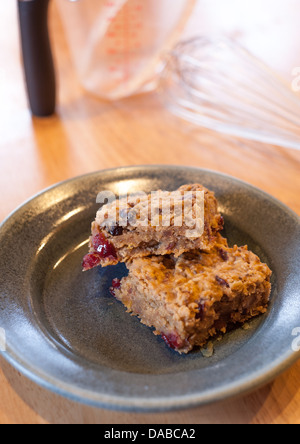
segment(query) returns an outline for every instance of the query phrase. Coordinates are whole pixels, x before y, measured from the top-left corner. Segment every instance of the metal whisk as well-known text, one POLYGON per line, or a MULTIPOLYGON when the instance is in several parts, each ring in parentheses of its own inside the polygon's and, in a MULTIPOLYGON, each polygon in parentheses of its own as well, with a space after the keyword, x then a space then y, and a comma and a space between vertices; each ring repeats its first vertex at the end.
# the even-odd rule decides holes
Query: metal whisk
POLYGON ((205 37, 198 37, 191 40, 179 43, 167 56, 161 78, 161 93, 164 101, 172 112, 178 116, 201 127, 253 140, 296 149, 300 149, 300 100, 283 80, 263 63, 238 44, 226 38, 219 40, 212 40, 205 37))

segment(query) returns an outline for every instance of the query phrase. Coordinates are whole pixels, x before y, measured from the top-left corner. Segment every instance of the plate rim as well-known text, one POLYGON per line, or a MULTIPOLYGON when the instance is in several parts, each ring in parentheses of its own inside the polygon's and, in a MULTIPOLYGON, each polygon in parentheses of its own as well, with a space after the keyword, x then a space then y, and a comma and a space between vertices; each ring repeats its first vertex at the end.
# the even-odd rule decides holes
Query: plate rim
MULTIPOLYGON (((70 400, 94 407, 98 407, 113 410, 118 410, 136 412, 154 412, 169 411, 209 404, 244 395, 266 384, 271 381, 298 361, 300 357, 300 352, 296 352, 290 349, 279 359, 272 362, 272 366, 265 367, 260 371, 253 372, 253 379, 245 377, 237 384, 233 382, 222 387, 208 390, 205 394, 201 393, 167 397, 147 398, 147 396, 134 398, 112 394, 107 395, 97 392, 93 397, 93 392, 61 381, 56 378, 33 368, 25 362, 19 360, 12 349, 9 355, 7 351, 0 351, 0 355, 11 365, 29 379, 38 385, 70 400)), ((245 181, 225 173, 210 169, 180 165, 132 165, 93 171, 58 182, 40 191, 16 207, 0 224, 0 233, 6 225, 33 201, 49 192, 66 185, 95 176, 103 174, 113 174, 137 171, 155 171, 159 169, 186 170, 220 176, 236 183, 240 183, 258 193, 279 207, 300 225, 300 216, 293 210, 274 196, 259 188, 245 181)))
POLYGON ((21 210, 36 199, 43 196, 43 195, 60 187, 80 180, 100 174, 120 171, 145 169, 154 170, 160 168, 175 169, 184 169, 197 171, 211 174, 215 174, 247 186, 255 191, 260 193, 288 212, 300 222, 300 216, 286 204, 271 194, 252 184, 251 183, 226 173, 220 172, 216 170, 198 167, 194 167, 182 165, 155 164, 151 165, 145 165, 131 165, 113 168, 97 170, 60 181, 45 188, 25 200, 7 215, 0 223, 0 231, 5 224, 21 210))
POLYGON ((300 359, 300 352, 296 352, 286 353, 287 357, 283 360, 278 360, 278 364, 267 371, 263 371, 255 373, 255 379, 250 380, 245 377, 239 385, 232 383, 221 389, 210 389, 206 394, 186 395, 169 397, 158 397, 153 399, 137 397, 125 397, 112 394, 106 395, 98 393, 96 395, 90 390, 82 389, 70 384, 64 383, 62 384, 60 380, 53 377, 47 377, 43 378, 41 373, 33 373, 29 368, 25 368, 18 360, 11 355, 5 356, 5 352, 1 351, 0 354, 13 368, 21 373, 35 384, 69 400, 75 402, 92 407, 118 411, 142 413, 156 413, 188 409, 214 404, 218 402, 234 399, 247 395, 271 382, 300 359))

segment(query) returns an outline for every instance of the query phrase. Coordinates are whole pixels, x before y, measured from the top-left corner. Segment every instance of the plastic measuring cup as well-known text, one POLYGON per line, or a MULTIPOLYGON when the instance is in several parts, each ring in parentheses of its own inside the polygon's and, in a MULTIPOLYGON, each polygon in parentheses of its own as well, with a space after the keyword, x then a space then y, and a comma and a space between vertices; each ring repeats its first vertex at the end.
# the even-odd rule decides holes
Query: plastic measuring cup
POLYGON ((81 82, 85 88, 100 97, 108 99, 116 99, 151 90, 156 87, 163 54, 170 49, 177 43, 192 12, 197 0, 57 0, 73 57, 81 82))

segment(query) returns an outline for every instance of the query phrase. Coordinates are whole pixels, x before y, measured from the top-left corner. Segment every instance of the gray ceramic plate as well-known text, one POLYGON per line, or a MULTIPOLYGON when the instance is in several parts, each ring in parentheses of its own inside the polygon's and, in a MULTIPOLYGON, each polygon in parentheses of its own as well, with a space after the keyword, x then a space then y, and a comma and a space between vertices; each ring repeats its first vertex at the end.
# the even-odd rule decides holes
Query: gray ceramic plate
POLYGON ((0 231, 0 328, 6 333, 6 350, 2 355, 15 367, 37 383, 62 395, 91 405, 119 409, 146 411, 155 411, 199 405, 247 392, 269 381, 299 358, 294 335, 300 325, 300 224, 298 216, 272 197, 249 185, 233 178, 210 171, 190 168, 189 167, 133 167, 99 172, 62 183, 38 195, 13 213, 2 225, 0 231), (271 305, 268 313, 252 321, 249 329, 238 329, 227 334, 222 341, 215 341, 215 354, 210 358, 204 358, 199 350, 182 357, 170 349, 136 318, 128 315, 122 305, 111 296, 108 290, 113 278, 122 276, 127 271, 123 265, 81 273, 81 259, 86 252, 91 223, 98 208, 95 202, 97 193, 107 189, 116 192, 143 190, 147 192, 158 189, 173 190, 184 183, 200 182, 215 191, 225 218, 226 234, 230 244, 247 245, 273 269, 271 305))

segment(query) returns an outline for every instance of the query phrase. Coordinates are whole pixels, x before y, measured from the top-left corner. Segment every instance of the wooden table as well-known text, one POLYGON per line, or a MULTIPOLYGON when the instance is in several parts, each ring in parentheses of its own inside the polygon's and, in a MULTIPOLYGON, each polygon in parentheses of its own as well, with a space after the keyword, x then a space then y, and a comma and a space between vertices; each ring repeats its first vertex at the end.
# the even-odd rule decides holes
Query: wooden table
MULTIPOLYGON (((278 198, 300 215, 300 152, 221 136, 205 130, 195 131, 180 123, 165 110, 154 95, 139 97, 115 103, 104 103, 83 91, 76 78, 56 7, 51 7, 50 22, 60 87, 58 115, 44 120, 32 119, 28 109, 23 83, 15 1, 2 1, 0 5, 0 80, 0 181, 1 197, 0 220, 7 216, 13 209, 34 194, 55 183, 94 170, 124 165, 153 164, 173 164, 197 166, 224 172, 249 182, 278 198)), ((0 384, 0 423, 143 423, 173 424, 204 423, 300 423, 300 361, 273 382, 246 396, 219 404, 177 412, 156 414, 133 414, 94 409, 68 401, 35 385, 1 359, 0 384)), ((219 8, 223 2, 202 0, 199 6, 203 13, 199 19, 205 31, 222 29, 249 44, 250 48, 280 71, 291 81, 291 70, 300 65, 300 30, 298 22, 300 6, 298 1, 242 1, 226 0, 227 12, 219 8), (245 14, 240 7, 243 2, 246 8, 245 14)))

